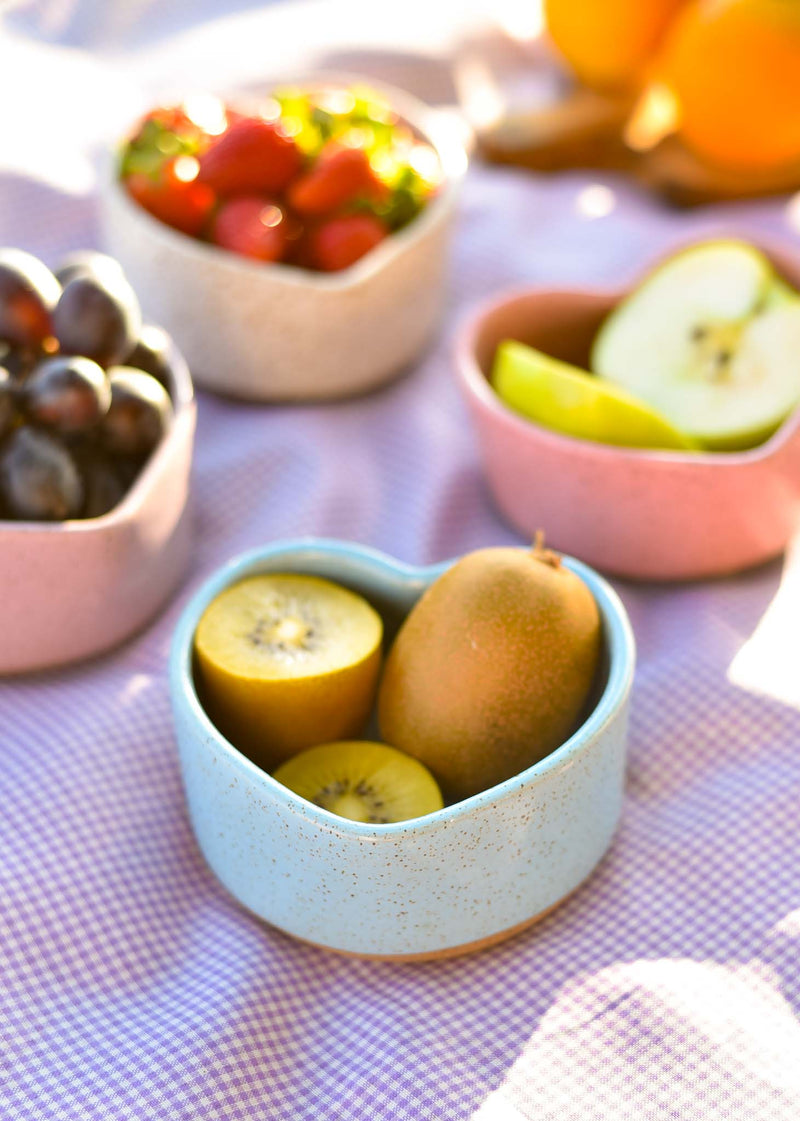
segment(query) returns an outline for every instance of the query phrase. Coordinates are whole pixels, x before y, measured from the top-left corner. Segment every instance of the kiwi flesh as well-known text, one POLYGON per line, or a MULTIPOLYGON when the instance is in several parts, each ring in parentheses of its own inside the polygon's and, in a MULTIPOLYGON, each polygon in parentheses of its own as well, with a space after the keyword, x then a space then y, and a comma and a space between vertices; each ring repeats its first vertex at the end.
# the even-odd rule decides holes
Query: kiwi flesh
POLYGON ((291 573, 268 573, 244 579, 221 592, 204 611, 195 635, 196 669, 199 689, 210 718, 233 744, 268 771, 296 752, 317 744, 362 735, 371 709, 380 668, 383 625, 380 616, 364 598, 331 581, 311 575, 291 573))
POLYGON ((369 741, 342 741, 315 746, 296 755, 276 770, 273 777, 308 801, 344 818, 370 824, 388 824, 423 816, 443 807, 443 799, 436 781, 424 765, 402 752, 385 744, 369 741))

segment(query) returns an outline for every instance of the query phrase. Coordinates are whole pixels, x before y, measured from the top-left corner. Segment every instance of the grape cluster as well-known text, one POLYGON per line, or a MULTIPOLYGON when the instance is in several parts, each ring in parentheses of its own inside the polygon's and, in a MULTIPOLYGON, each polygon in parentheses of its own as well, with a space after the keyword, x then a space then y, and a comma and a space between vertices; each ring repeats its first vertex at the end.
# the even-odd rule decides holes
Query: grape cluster
POLYGON ((98 517, 116 507, 169 427, 173 416, 169 337, 159 327, 143 326, 137 298, 116 260, 96 252, 73 253, 54 274, 37 257, 18 249, 0 249, 0 518, 38 521, 98 517))

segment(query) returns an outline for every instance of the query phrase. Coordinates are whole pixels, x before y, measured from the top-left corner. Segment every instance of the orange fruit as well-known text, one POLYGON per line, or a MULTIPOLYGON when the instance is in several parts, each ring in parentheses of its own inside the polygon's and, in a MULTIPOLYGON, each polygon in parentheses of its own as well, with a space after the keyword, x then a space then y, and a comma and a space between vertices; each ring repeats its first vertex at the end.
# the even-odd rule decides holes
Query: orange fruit
POLYGON ((800 160, 800 2, 796 0, 696 0, 682 11, 670 30, 655 70, 677 99, 678 130, 688 146, 707 161, 743 169, 763 170, 800 160))
POLYGON ((633 86, 639 82, 644 68, 657 49, 671 21, 686 0, 544 0, 546 26, 554 43, 578 78, 587 85, 598 88, 633 86))

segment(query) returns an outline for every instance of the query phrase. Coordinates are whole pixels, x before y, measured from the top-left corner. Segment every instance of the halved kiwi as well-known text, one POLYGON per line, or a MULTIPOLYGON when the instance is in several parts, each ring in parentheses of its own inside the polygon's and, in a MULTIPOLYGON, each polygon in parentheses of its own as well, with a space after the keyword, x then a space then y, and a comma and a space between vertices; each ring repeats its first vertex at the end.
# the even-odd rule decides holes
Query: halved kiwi
POLYGON ((386 824, 423 816, 443 807, 442 795, 434 778, 424 765, 402 752, 385 744, 369 741, 340 741, 313 747, 298 754, 280 766, 273 774, 274 778, 307 800, 331 812, 351 820, 374 824, 386 824))
POLYGON ((320 743, 362 735, 375 694, 381 659, 382 619, 363 597, 331 581, 313 575, 290 573, 266 573, 249 577, 225 589, 208 606, 199 623, 195 637, 198 680, 206 709, 224 735, 258 764, 269 771, 296 752, 320 743))

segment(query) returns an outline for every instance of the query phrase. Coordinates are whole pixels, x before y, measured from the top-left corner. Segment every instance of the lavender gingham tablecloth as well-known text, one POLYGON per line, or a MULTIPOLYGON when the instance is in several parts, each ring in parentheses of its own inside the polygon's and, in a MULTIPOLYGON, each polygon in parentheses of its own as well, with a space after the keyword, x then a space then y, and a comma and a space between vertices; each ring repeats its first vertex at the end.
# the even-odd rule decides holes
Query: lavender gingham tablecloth
MULTIPOLYGON (((742 230, 767 230, 800 247, 787 199, 687 215, 668 212, 624 183, 580 173, 545 179, 475 165, 468 176, 455 246, 449 315, 436 345, 406 378, 372 397, 325 407, 255 407, 201 396, 194 479, 197 548, 187 583, 162 616, 141 635, 104 658, 62 670, 0 683, 0 1120, 5 1121, 132 1121, 344 1118, 354 1121, 799 1121, 800 1098, 800 554, 732 579, 672 588, 616 583, 632 618, 639 646, 625 812, 613 849, 589 883, 541 925, 491 952, 425 966, 348 961, 293 941, 244 913, 206 869, 189 829, 178 773, 165 674, 169 636, 187 595, 211 569, 241 550, 283 537, 314 532, 365 542, 412 562, 431 562, 483 545, 518 542, 496 513, 485 488, 472 431, 452 377, 450 333, 466 308, 489 293, 526 280, 614 280, 674 237, 724 218, 742 230)), ((0 36, 0 243, 22 245, 54 263, 66 249, 97 243, 93 170, 103 144, 157 91, 258 69, 288 29, 257 10, 204 27, 214 4, 48 4, 11 13, 0 36)), ((367 21, 343 23, 352 6, 340 5, 342 38, 376 31, 367 21)), ((401 54, 390 28, 395 78, 401 54)))

